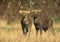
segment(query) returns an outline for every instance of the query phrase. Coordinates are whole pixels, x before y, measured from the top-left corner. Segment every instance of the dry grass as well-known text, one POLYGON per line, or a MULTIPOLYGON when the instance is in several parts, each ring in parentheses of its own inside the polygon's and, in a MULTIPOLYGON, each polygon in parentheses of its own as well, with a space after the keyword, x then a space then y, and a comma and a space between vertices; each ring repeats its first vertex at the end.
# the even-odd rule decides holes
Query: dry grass
MULTIPOLYGON (((30 34, 30 39, 28 35, 28 33, 25 37, 22 32, 21 25, 18 23, 13 24, 9 25, 7 25, 5 21, 0 21, 0 42, 60 42, 60 32, 58 32, 55 30, 56 31, 56 35, 54 36, 49 32, 48 31, 45 33, 43 32, 42 36, 39 35, 40 33, 38 35, 36 40, 36 33, 34 25, 32 26, 30 34)), ((54 27, 57 28, 59 27, 60 29, 59 25, 60 23, 58 23, 58 26, 55 22, 54 24, 54 27)))
POLYGON ((54 22, 53 26, 55 27, 53 28, 60 28, 60 22, 54 22))

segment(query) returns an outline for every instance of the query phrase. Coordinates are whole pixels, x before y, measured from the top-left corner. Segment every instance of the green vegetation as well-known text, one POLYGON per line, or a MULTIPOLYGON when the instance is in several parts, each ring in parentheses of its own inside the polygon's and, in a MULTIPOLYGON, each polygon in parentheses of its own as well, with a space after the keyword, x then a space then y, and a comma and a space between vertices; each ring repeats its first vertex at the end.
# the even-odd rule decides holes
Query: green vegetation
POLYGON ((21 0, 22 3, 29 3, 30 0, 21 0))
POLYGON ((60 18, 56 17, 52 17, 51 19, 56 22, 60 22, 60 18))

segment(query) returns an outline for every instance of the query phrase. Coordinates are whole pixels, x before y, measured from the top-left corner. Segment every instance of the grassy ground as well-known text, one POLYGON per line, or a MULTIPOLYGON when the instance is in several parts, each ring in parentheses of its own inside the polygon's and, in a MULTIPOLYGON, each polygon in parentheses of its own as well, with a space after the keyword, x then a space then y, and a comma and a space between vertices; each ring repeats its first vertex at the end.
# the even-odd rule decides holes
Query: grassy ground
POLYGON ((0 20, 0 42, 60 42, 60 22, 56 21, 53 19, 54 21, 54 26, 53 24, 56 35, 52 35, 51 33, 47 31, 46 34, 44 31, 41 37, 39 34, 41 33, 37 32, 39 33, 36 40, 36 33, 34 25, 32 26, 30 34, 30 39, 27 33, 26 37, 25 35, 23 35, 21 27, 22 26, 18 23, 13 24, 9 25, 6 24, 6 21, 0 20))

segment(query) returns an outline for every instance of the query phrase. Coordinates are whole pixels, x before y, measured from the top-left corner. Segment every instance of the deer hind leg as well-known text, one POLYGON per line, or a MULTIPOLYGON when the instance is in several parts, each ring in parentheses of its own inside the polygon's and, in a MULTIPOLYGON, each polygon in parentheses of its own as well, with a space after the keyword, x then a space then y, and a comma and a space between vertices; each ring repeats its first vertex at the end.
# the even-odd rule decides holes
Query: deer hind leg
POLYGON ((53 20, 49 21, 49 29, 52 34, 55 35, 55 32, 53 26, 53 21, 51 21, 53 20))
POLYGON ((55 35, 55 32, 53 27, 50 27, 50 30, 53 35, 55 35))
POLYGON ((50 32, 54 35, 55 35, 55 32, 52 24, 51 26, 50 24, 49 28, 50 32))

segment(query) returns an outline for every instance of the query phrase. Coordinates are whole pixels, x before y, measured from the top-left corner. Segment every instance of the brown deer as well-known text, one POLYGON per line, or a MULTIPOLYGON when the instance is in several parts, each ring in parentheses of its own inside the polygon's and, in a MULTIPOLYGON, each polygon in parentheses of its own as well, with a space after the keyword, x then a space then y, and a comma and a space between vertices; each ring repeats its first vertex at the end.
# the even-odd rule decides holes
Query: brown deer
POLYGON ((53 26, 53 21, 47 16, 42 14, 40 15, 33 15, 34 23, 36 31, 36 35, 37 35, 39 30, 40 30, 40 35, 42 35, 42 29, 45 33, 48 29, 49 30, 53 33, 51 34, 55 34, 53 26))
POLYGON ((26 14, 25 13, 24 18, 23 17, 21 22, 22 26, 22 30, 24 35, 26 35, 28 32, 28 36, 30 36, 31 27, 33 23, 33 20, 30 14, 26 14))

